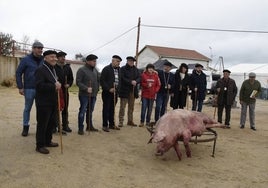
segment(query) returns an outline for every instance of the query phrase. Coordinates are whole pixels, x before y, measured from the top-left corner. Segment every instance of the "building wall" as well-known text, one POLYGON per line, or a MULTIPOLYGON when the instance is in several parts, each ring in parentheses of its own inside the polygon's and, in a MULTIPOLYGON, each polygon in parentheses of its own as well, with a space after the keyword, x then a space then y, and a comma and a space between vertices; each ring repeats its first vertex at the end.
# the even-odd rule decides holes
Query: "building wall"
POLYGON ((10 78, 15 78, 15 75, 17 67, 19 63, 19 58, 7 56, 0 56, 0 83, 4 80, 10 78))

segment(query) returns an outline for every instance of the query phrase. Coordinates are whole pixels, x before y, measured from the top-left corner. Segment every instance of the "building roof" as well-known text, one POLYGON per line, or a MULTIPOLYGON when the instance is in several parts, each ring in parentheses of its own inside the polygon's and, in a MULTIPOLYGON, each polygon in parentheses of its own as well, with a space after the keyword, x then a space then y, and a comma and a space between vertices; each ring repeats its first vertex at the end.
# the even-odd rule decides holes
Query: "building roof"
POLYGON ((239 64, 229 67, 228 69, 233 73, 250 73, 248 72, 263 73, 268 74, 268 64, 251 64, 241 63, 243 64, 239 64))
POLYGON ((146 45, 140 52, 141 53, 145 48, 149 48, 157 54, 162 58, 169 57, 183 59, 200 60, 205 61, 207 62, 211 60, 211 59, 201 54, 194 50, 182 49, 166 47, 154 46, 150 45, 146 45))

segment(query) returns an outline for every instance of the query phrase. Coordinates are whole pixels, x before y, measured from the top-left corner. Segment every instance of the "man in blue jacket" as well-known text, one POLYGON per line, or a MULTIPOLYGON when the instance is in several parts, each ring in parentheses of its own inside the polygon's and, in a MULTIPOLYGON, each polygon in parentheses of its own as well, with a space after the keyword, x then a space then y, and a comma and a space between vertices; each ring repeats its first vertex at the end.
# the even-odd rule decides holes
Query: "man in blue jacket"
POLYGON ((36 70, 42 62, 43 60, 42 51, 43 53, 43 44, 37 41, 33 43, 32 48, 32 53, 26 56, 21 60, 19 65, 16 71, 16 80, 17 86, 21 95, 24 95, 25 100, 25 104, 23 114, 23 127, 22 136, 27 136, 28 134, 29 127, 30 113, 35 97, 35 77, 34 75, 36 70))

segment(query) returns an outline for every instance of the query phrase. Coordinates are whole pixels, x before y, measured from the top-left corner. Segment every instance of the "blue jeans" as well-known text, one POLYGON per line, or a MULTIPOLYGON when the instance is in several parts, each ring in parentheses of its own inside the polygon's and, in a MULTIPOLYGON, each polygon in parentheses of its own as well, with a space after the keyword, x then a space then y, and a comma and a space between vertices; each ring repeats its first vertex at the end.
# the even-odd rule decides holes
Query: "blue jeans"
POLYGON ((24 93, 25 103, 23 114, 23 126, 29 126, 30 116, 30 114, 34 100, 35 99, 36 91, 35 89, 24 89, 24 93))
POLYGON ((197 109, 197 111, 200 112, 202 111, 203 101, 204 100, 195 100, 197 101, 192 100, 192 111, 196 111, 196 107, 197 109))
POLYGON ((156 100, 155 115, 155 122, 158 121, 159 118, 165 114, 168 100, 168 96, 169 97, 167 93, 158 93, 157 96, 156 100))
POLYGON ((84 123, 85 116, 85 112, 86 114, 87 125, 89 121, 90 127, 93 127, 92 120, 92 112, 93 112, 96 101, 96 97, 91 97, 90 100, 90 111, 89 108, 89 97, 87 96, 79 96, 80 106, 78 116, 78 127, 81 132, 84 128, 83 121, 84 123))
POLYGON ((146 115, 146 123, 150 123, 151 116, 153 104, 154 103, 154 99, 152 99, 142 98, 141 101, 142 99, 141 114, 141 123, 144 123, 145 117, 145 113, 146 115))

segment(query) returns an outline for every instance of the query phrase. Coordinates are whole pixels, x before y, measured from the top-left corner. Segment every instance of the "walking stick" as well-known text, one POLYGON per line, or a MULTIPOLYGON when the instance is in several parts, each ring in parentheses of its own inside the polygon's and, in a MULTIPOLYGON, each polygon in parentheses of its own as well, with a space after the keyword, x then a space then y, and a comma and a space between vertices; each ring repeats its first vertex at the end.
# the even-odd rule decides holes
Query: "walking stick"
POLYGON ((116 91, 115 82, 113 85, 114 91, 113 96, 114 102, 113 103, 114 107, 113 105, 114 109, 114 115, 113 113, 114 125, 115 129, 119 128, 118 127, 116 124, 115 116, 115 112, 116 100, 116 91))
POLYGON ((217 108, 217 96, 216 94, 215 101, 215 102, 214 106, 215 104, 214 112, 214 116, 213 114, 214 119, 215 119, 217 108))
POLYGON ((195 108, 194 111, 196 111, 197 107, 197 90, 195 90, 195 95, 194 104, 195 108))
POLYGON ((169 89, 167 89, 167 97, 165 103, 165 113, 167 113, 167 107, 169 99, 169 89))
POLYGON ((189 97, 188 92, 189 94, 189 89, 187 87, 187 89, 186 93, 187 91, 186 96, 186 109, 189 110, 189 97))
POLYGON ((60 97, 60 92, 59 89, 57 93, 58 95, 58 126, 60 137, 60 142, 61 150, 61 154, 63 154, 63 147, 62 136, 62 132, 61 119, 60 112, 61 112, 60 97))
MULTIPOLYGON (((91 116, 90 118, 91 111, 90 113, 91 109, 91 93, 89 93, 88 109, 88 133, 90 133, 90 125, 91 127, 90 122, 90 120, 91 116)), ((91 88, 91 79, 89 82, 89 88, 91 88)))

